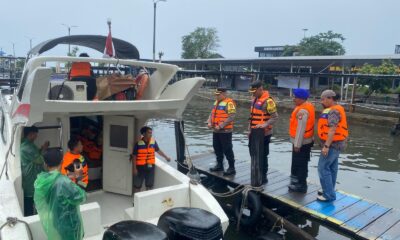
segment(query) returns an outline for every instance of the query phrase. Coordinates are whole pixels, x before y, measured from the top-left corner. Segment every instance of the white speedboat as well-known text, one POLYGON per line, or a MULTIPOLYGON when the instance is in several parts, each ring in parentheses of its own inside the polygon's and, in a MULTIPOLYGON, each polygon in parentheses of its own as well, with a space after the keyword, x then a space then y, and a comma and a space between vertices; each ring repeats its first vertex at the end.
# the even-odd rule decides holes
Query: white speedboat
MULTIPOLYGON (((135 141, 140 137, 139 130, 150 119, 158 119, 167 118, 180 119, 187 104, 205 79, 200 78, 191 78, 168 84, 179 68, 173 65, 140 61, 131 59, 62 57, 38 56, 59 43, 81 45, 97 49, 92 41, 77 41, 74 36, 46 41, 31 50, 30 55, 36 55, 27 61, 19 86, 13 93, 2 92, 0 98, 1 109, 0 124, 0 169, 2 169, 0 183, 0 226, 7 222, 8 217, 20 219, 15 225, 10 221, 1 230, 1 239, 11 239, 20 240, 29 239, 30 231, 33 239, 46 239, 38 215, 24 217, 23 200, 23 192, 21 181, 20 145, 24 127, 35 125, 40 129, 35 145, 40 146, 46 141, 50 140, 50 146, 67 151, 67 143, 75 127, 73 119, 77 120, 90 119, 98 124, 103 132, 103 158, 102 165, 96 168, 89 168, 89 179, 101 180, 102 186, 98 190, 87 193, 87 201, 80 206, 85 233, 85 239, 102 239, 105 229, 112 224, 125 220, 136 220, 156 224, 160 216, 169 209, 180 207, 200 208, 208 211, 219 217, 224 233, 228 225, 228 218, 214 197, 201 185, 193 185, 188 177, 161 160, 156 159, 155 182, 154 189, 137 193, 132 198, 132 167, 129 158, 135 141), (59 64, 73 62, 89 62, 95 64, 118 66, 133 68, 144 67, 151 70, 150 80, 141 100, 109 101, 87 101, 84 89, 86 85, 81 82, 64 81, 64 86, 70 90, 71 97, 60 100, 49 99, 49 92, 54 85, 61 84, 51 80, 59 64)), ((106 41, 104 36, 93 36, 101 44, 106 41)), ((114 38, 114 44, 118 57, 120 47, 114 38)), ((125 47, 124 52, 130 52, 125 47)))

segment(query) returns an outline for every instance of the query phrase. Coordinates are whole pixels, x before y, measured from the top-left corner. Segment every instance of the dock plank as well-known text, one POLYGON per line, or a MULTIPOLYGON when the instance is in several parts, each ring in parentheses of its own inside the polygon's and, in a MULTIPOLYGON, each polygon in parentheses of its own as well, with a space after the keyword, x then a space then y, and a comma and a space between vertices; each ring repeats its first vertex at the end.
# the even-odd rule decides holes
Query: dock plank
POLYGON ((336 213, 329 217, 328 216, 328 220, 332 222, 336 222, 336 224, 341 225, 345 222, 346 222, 370 208, 376 204, 373 203, 368 201, 362 200, 361 200, 356 203, 343 210, 336 213))
MULTIPOLYGON (((395 209, 393 209, 388 212, 377 219, 358 232, 358 236, 359 235, 368 239, 370 239, 383 234, 398 222, 400 221, 400 211, 395 209)), ((400 234, 400 229, 399 232, 400 234)))
MULTIPOLYGON (((351 232, 360 239, 400 239, 400 211, 384 207, 378 204, 341 191, 336 191, 337 198, 334 202, 326 203, 317 201, 317 191, 321 187, 317 184, 310 183, 306 193, 289 192, 288 187, 290 180, 290 176, 275 169, 269 169, 268 174, 268 183, 263 186, 264 190, 261 194, 271 199, 273 199, 292 208, 296 209, 311 217, 317 218, 334 225, 337 229, 351 232)), ((209 175, 225 181, 233 186, 238 185, 250 185, 250 161, 236 161, 236 175, 230 176, 223 176, 223 172, 209 172, 209 168, 215 164, 215 157, 213 153, 204 154, 200 157, 195 157, 194 164, 203 174, 209 175)))
POLYGON ((316 201, 304 206, 304 210, 311 213, 316 216, 317 216, 322 219, 325 219, 334 214, 352 205, 361 200, 362 199, 351 196, 348 196, 344 194, 337 192, 336 195, 337 195, 337 199, 335 201, 331 202, 324 202, 316 201))
POLYGON ((342 227, 349 230, 353 232, 357 232, 384 214, 390 210, 390 208, 387 208, 376 204, 370 208, 341 225, 343 226, 342 227))
POLYGON ((400 222, 398 222, 394 225, 384 233, 376 239, 383 240, 399 240, 400 238, 400 222))

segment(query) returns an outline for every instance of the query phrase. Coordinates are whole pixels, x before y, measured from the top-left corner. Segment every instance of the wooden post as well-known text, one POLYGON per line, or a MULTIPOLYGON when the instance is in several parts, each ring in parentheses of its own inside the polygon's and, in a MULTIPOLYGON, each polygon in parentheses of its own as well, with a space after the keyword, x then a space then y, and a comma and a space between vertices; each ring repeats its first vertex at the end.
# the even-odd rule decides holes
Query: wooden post
POLYGON ((266 176, 263 176, 264 162, 264 131, 266 131, 262 128, 254 128, 256 129, 251 129, 250 139, 250 144, 249 148, 251 159, 251 186, 256 187, 258 187, 262 185, 265 180, 266 176))
POLYGON ((183 121, 174 121, 175 133, 176 146, 177 160, 177 167, 178 171, 182 172, 182 173, 186 174, 188 170, 182 166, 184 164, 185 158, 185 140, 183 135, 184 123, 183 121))
POLYGON ((355 92, 357 85, 357 78, 355 77, 353 81, 353 86, 351 100, 350 109, 349 107, 350 112, 355 112, 354 97, 355 99, 355 92))

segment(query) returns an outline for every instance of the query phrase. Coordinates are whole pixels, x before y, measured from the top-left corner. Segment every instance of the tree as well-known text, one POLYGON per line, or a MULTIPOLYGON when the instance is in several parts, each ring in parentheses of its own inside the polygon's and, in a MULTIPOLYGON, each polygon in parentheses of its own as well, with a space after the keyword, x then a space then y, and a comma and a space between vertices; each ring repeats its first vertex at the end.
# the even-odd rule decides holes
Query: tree
MULTIPOLYGON (((368 97, 373 93, 375 92, 380 93, 385 93, 389 92, 389 90, 392 84, 392 80, 387 78, 383 79, 375 78, 363 78, 359 80, 359 84, 363 85, 364 86, 368 86, 368 87, 365 93, 368 97)), ((382 65, 376 66, 369 64, 364 64, 359 71, 359 73, 364 74, 385 74, 390 75, 397 74, 397 72, 398 66, 396 65, 389 59, 390 60, 383 60, 381 64, 382 65)))
POLYGON ((319 33, 318 35, 307 37, 302 39, 298 45, 290 46, 285 46, 283 56, 290 56, 297 55, 304 56, 319 56, 340 55, 344 55, 345 51, 344 47, 341 42, 345 40, 342 34, 331 32, 333 31, 329 31, 325 33, 319 33))
POLYGON ((194 31, 189 34, 182 37, 182 52, 181 57, 185 59, 209 58, 218 58, 222 56, 216 52, 216 51, 219 46, 219 39, 217 34, 217 30, 214 28, 209 28, 197 27, 194 31))

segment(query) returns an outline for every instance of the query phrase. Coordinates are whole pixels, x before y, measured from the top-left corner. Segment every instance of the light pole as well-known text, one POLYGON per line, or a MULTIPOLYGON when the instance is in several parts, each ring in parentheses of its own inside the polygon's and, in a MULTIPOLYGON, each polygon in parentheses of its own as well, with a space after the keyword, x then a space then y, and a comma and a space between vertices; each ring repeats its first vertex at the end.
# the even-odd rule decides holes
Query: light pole
POLYGON ((157 3, 163 1, 161 2, 166 2, 166 0, 153 0, 154 10, 153 31, 153 62, 155 62, 155 46, 156 30, 156 11, 157 3))
POLYGON ((32 41, 34 38, 33 37, 25 36, 29 41, 30 45, 30 50, 32 50, 32 41))
MULTIPOLYGON (((62 24, 64 23, 60 24, 64 26, 68 29, 68 36, 70 36, 71 28, 75 28, 79 26, 73 25, 62 24)), ((68 55, 70 55, 70 44, 68 44, 68 55)))
POLYGON ((309 30, 307 28, 303 28, 302 31, 304 32, 303 37, 304 39, 306 36, 306 32, 309 30))

